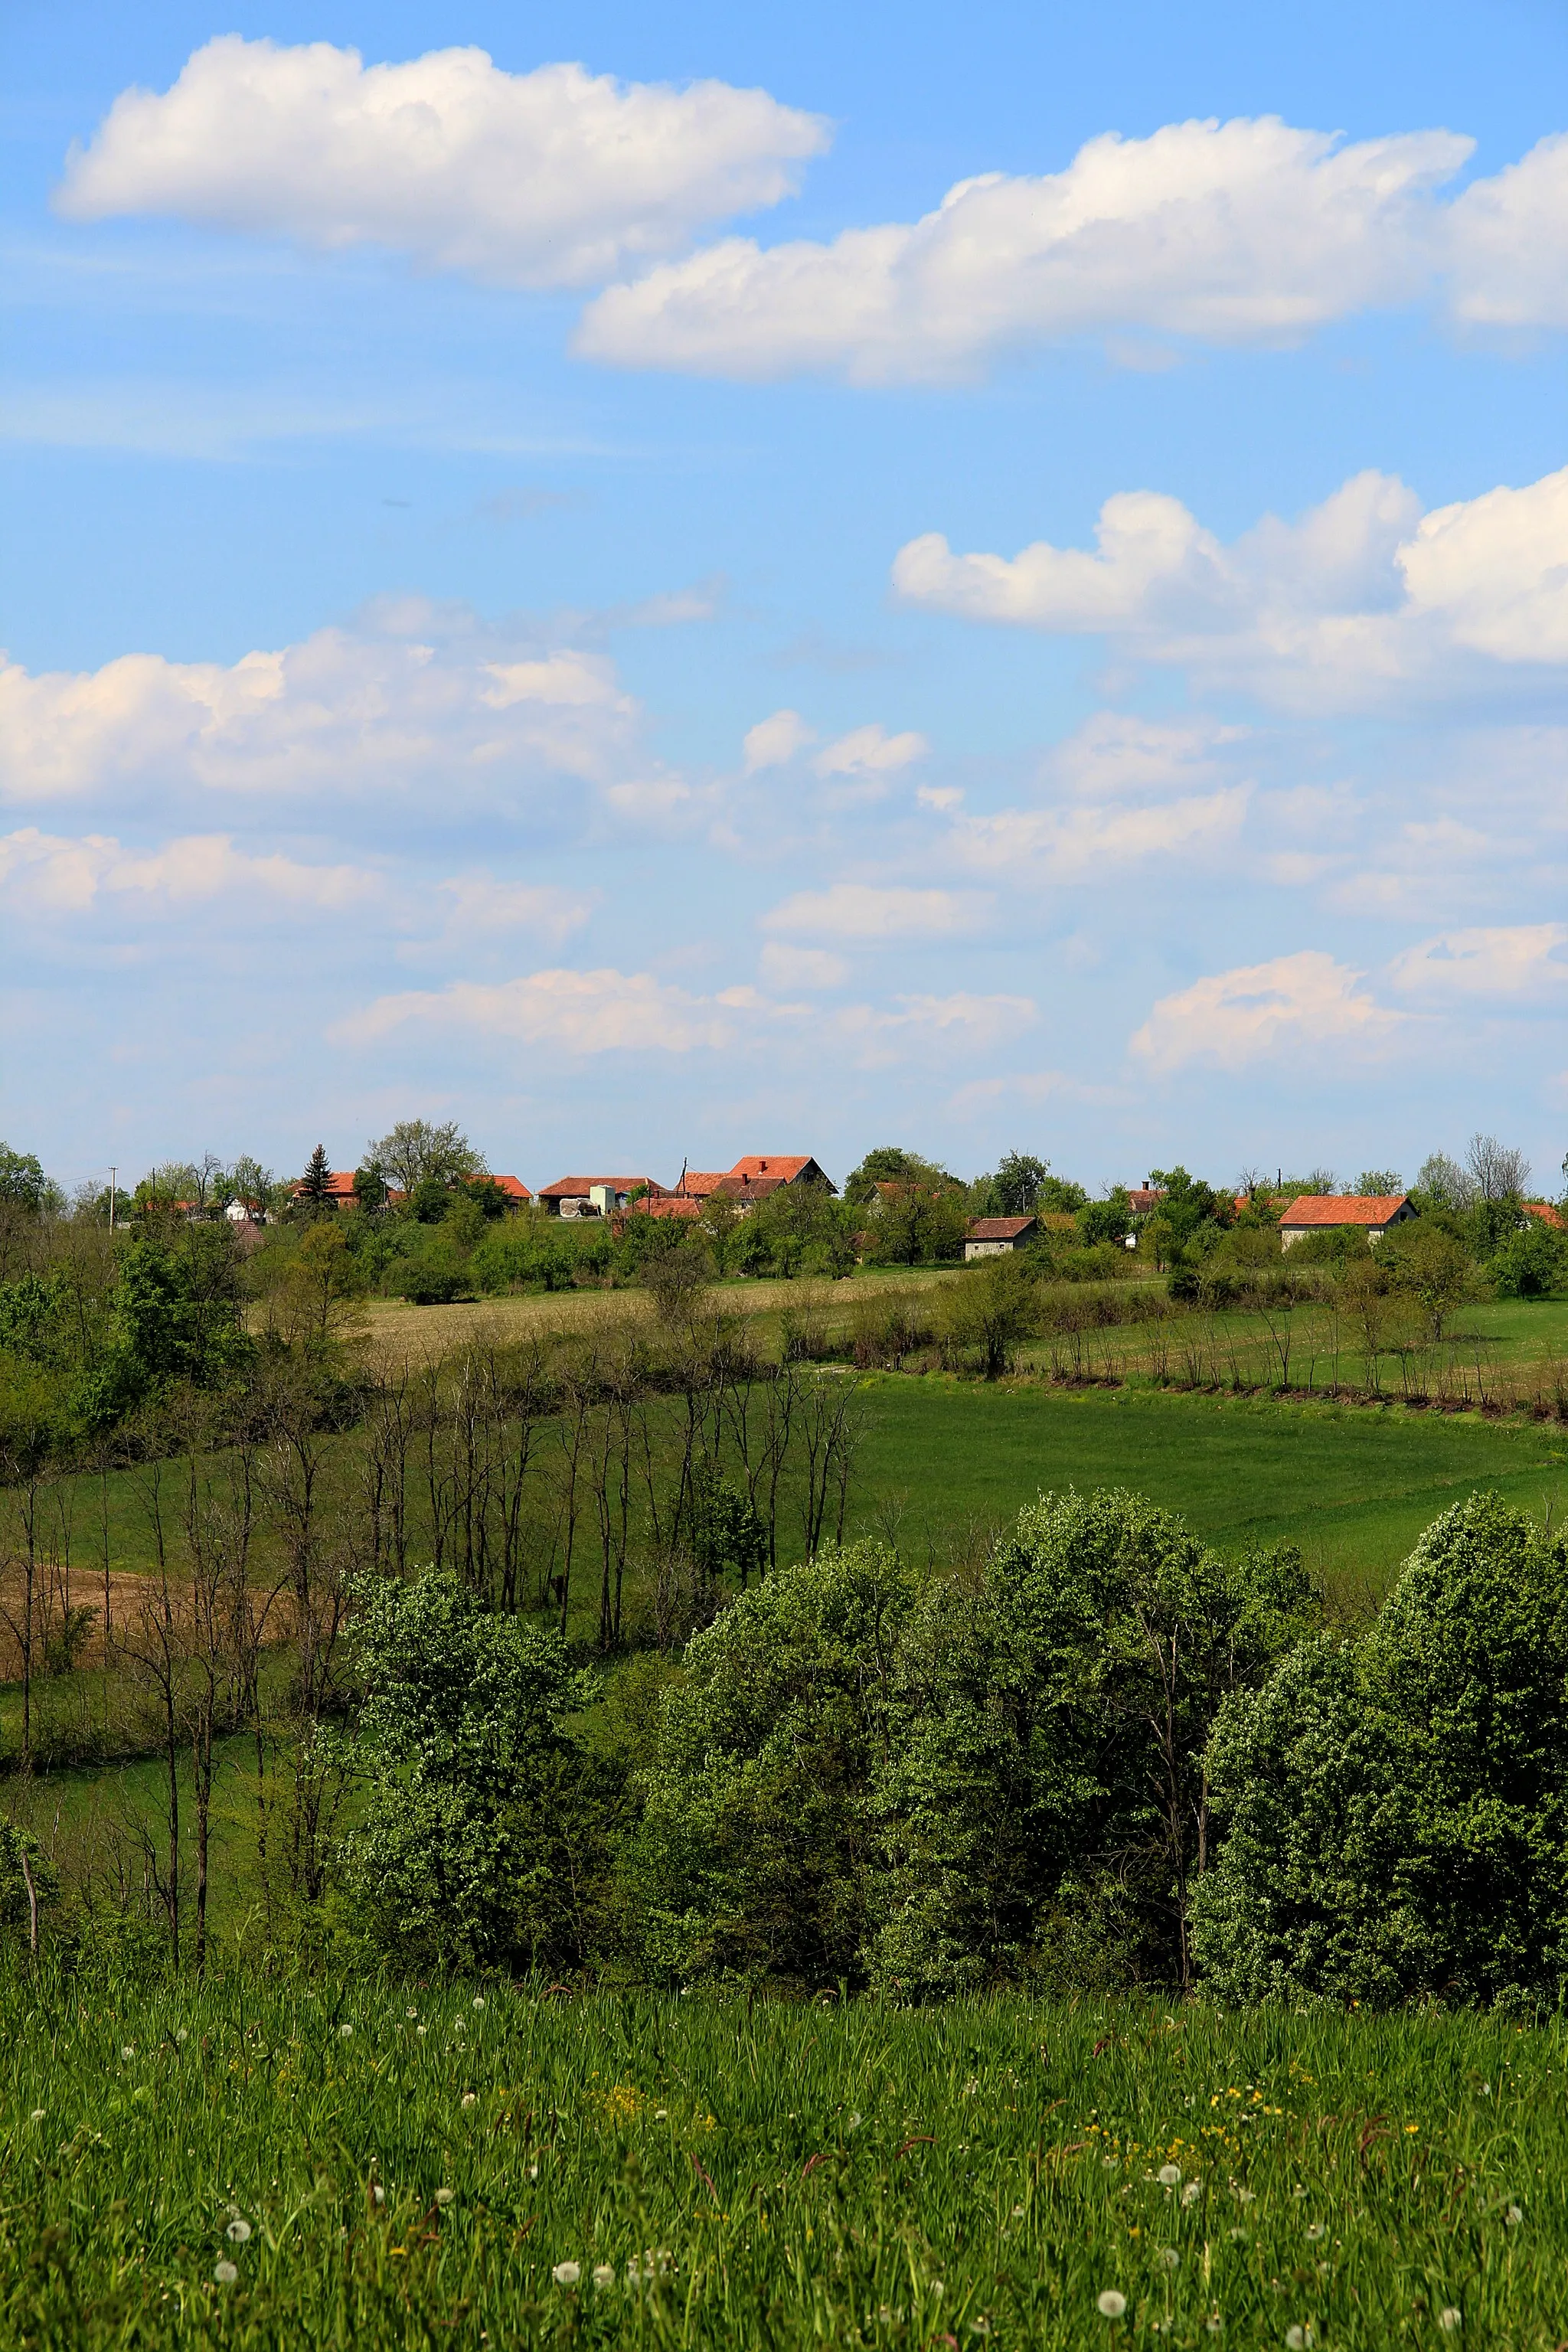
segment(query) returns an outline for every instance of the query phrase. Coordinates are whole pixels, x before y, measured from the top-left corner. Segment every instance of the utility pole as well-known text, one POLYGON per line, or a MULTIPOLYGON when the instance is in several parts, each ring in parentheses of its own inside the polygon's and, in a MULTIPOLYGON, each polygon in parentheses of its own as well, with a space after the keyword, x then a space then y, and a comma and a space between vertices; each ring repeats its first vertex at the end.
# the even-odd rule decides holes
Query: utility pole
POLYGON ((117 1167, 111 1164, 110 1174, 110 1228, 111 1233, 115 1230, 117 1189, 117 1167))

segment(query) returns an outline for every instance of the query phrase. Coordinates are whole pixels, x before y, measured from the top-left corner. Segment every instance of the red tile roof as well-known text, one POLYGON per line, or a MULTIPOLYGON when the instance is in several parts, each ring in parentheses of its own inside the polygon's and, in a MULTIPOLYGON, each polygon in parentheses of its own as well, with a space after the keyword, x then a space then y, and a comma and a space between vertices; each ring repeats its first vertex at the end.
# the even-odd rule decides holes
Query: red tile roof
POLYGON ((966 1239, 973 1241, 1015 1241, 1037 1228, 1037 1220, 1033 1214, 980 1218, 972 1222, 966 1229, 966 1239))
POLYGON ((827 1181, 818 1163, 809 1155, 753 1155, 741 1158, 728 1173, 730 1180, 739 1180, 749 1191, 762 1179, 771 1179, 786 1183, 806 1177, 816 1181, 827 1181))
POLYGON ((533 1199, 531 1192, 514 1175, 494 1175, 487 1179, 510 1199, 519 1202, 526 1202, 533 1199))
POLYGON ((1299 1196, 1284 1212, 1280 1221, 1283 1227, 1308 1227, 1382 1226, 1392 1223, 1399 1211, 1408 1205, 1408 1195, 1402 1194, 1386 1196, 1299 1196))
POLYGON ((645 1214, 657 1219, 679 1221, 696 1219, 701 1215, 706 1202, 700 1198, 683 1196, 678 1193, 659 1196, 645 1196, 628 1204, 627 1214, 645 1214))
POLYGON ((718 1190, 724 1181, 723 1174, 714 1171, 701 1171, 687 1169, 683 1173, 675 1189, 676 1197, 705 1199, 718 1190))
POLYGON ((1128 1197, 1132 1213, 1142 1215, 1151 1213, 1166 1196, 1163 1191, 1145 1188, 1130 1188, 1128 1197))
POLYGON ((644 1187, 653 1197, 663 1197, 665 1189, 647 1175, 613 1175, 569 1176, 542 1188, 538 1197, 542 1200, 574 1198, 586 1199, 594 1187, 602 1186, 618 1193, 629 1193, 644 1187))
POLYGON ((1540 1202, 1523 1203, 1525 1213, 1551 1228, 1561 1230, 1565 1228, 1565 1222, 1560 1211, 1551 1203, 1540 1202))

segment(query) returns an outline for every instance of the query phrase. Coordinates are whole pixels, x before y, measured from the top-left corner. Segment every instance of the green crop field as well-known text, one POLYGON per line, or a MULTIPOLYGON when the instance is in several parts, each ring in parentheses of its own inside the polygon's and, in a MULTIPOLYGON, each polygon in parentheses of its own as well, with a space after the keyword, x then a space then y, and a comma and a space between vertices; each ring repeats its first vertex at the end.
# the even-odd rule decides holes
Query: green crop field
POLYGON ((1568 1501, 1568 1427, 1360 1406, 1173 1393, 1133 1388, 1068 1391, 1025 1382, 985 1387, 932 1378, 915 1381, 875 1376, 868 1386, 868 1425, 856 1486, 859 1525, 885 1525, 916 1561, 976 1549, 1042 1488, 1126 1486, 1185 1516, 1195 1531, 1226 1549, 1287 1539, 1300 1545, 1312 1570, 1331 1580, 1380 1591, 1424 1525, 1478 1487, 1494 1487, 1521 1507, 1558 1517, 1568 1501))
POLYGON ((15 1979, 0 1990, 0 2336, 26 2347, 417 2346, 897 2347, 1272 2346, 1379 2352, 1393 2345, 1556 2346, 1568 2321, 1568 2194, 1562 2118, 1568 2035, 1488 2016, 1223 2015, 1197 2006, 1045 2004, 1019 1996, 925 2012, 601 1996, 572 2000, 490 1987, 406 1991, 371 1982, 294 1992, 258 1986, 39 1992, 15 1979))

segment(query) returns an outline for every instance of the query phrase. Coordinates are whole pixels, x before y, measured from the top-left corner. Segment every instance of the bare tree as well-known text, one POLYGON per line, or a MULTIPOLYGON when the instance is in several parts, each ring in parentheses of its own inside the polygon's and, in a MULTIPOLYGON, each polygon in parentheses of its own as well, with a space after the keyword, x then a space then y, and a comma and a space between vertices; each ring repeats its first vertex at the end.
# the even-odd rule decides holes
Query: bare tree
POLYGON ((1528 1157, 1520 1149, 1503 1146, 1496 1137, 1476 1133, 1471 1136, 1466 1153, 1466 1167, 1478 1194, 1489 1203, 1522 1197, 1529 1186, 1531 1171, 1528 1157))

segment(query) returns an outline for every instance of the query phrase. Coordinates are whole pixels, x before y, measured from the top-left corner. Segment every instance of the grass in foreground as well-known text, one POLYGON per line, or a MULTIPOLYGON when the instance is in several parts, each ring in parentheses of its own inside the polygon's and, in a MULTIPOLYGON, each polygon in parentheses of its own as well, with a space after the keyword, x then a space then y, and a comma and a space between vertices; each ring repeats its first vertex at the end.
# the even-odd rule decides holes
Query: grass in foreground
POLYGON ((416 2345, 889 2346, 1281 2345, 1373 2352, 1392 2345, 1555 2346, 1568 2308, 1568 2186, 1562 2098, 1568 2035, 1477 2016, 1233 2016, 1147 2003, 1052 2005, 1015 1998, 921 2013, 599 1997, 581 2000, 349 1987, 38 1996, 14 1980, 0 1994, 4 2181, 0 2190, 0 2337, 24 2347, 412 2347, 416 2345))

